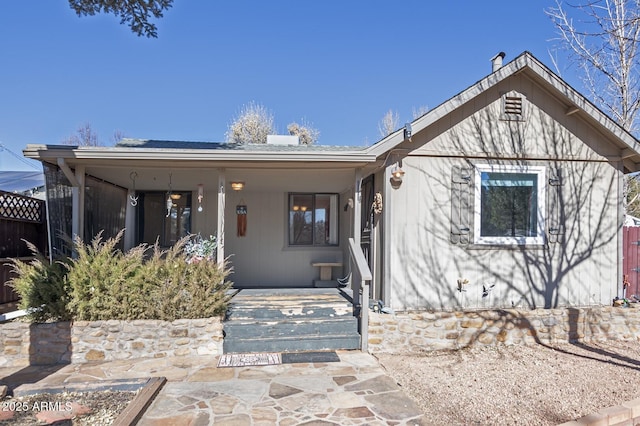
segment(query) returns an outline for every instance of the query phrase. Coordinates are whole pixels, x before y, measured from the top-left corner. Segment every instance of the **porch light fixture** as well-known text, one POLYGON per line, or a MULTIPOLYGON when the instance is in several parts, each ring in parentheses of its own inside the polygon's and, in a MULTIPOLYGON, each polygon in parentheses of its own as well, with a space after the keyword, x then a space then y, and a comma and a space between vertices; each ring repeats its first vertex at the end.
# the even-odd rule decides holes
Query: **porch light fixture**
POLYGON ((292 208, 293 211, 299 211, 300 207, 298 205, 294 205, 292 208))
POLYGON ((181 199, 181 194, 176 193, 172 193, 171 195, 170 193, 170 198, 175 201, 181 199))
POLYGON ((396 165, 393 169, 391 173, 391 178, 394 182, 401 183, 405 174, 405 173, 399 165, 396 165))
POLYGON ((231 182, 231 188, 235 191, 239 191, 243 190, 245 183, 241 181, 237 181, 235 182, 231 182))
POLYGON ((202 202, 204 195, 203 184, 198 184, 198 206, 197 210, 198 212, 202 212, 203 211, 202 202))

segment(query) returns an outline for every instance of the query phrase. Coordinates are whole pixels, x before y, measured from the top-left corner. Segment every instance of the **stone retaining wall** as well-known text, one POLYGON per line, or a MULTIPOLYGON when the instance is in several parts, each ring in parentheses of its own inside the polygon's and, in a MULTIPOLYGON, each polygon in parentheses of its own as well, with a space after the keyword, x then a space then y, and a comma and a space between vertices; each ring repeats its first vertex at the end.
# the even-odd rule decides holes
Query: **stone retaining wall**
POLYGON ((369 312, 368 345, 370 353, 400 353, 457 349, 477 345, 508 345, 541 343, 550 344, 579 341, 584 342, 608 340, 627 340, 640 338, 640 308, 636 307, 627 308, 603 306, 598 307, 524 310, 509 309, 503 310, 448 312, 413 312, 390 314, 369 312))
POLYGON ((221 318, 215 317, 206 319, 182 319, 171 322, 155 320, 121 321, 117 320, 99 321, 85 321, 33 324, 17 321, 0 324, 0 367, 20 367, 30 365, 39 365, 69 363, 80 363, 93 361, 194 355, 218 355, 222 353, 223 336, 221 318))

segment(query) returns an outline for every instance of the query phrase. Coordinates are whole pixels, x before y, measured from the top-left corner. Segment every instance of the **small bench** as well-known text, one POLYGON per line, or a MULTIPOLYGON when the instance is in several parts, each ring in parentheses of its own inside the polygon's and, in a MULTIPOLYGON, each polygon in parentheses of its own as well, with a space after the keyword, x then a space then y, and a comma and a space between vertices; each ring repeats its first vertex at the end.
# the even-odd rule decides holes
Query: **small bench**
POLYGON ((312 262, 312 266, 320 268, 320 281, 328 281, 332 280, 332 267, 341 267, 344 265, 340 262, 312 262))

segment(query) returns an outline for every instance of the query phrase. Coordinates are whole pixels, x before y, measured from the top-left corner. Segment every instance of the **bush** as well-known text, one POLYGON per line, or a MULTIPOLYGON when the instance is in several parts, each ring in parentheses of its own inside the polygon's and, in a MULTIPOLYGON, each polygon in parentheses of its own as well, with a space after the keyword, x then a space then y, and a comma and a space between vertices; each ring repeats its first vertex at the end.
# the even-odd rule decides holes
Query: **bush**
POLYGON ((12 269, 16 276, 8 282, 20 296, 19 307, 28 311, 31 319, 36 322, 57 321, 66 321, 72 319, 72 314, 68 307, 70 298, 69 289, 65 276, 67 269, 66 264, 60 261, 50 263, 48 259, 43 256, 32 243, 26 242, 35 259, 29 262, 12 259, 12 269))
POLYGON ((101 232, 88 245, 79 239, 73 241, 75 258, 49 265, 40 254, 38 260, 29 264, 14 260, 14 269, 18 275, 14 282, 14 287, 20 296, 25 307, 34 310, 33 321, 68 319, 85 320, 132 319, 160 319, 169 321, 180 318, 202 318, 223 314, 226 310, 229 299, 227 291, 232 285, 226 279, 229 272, 227 264, 219 265, 209 256, 193 262, 193 257, 184 250, 191 237, 183 238, 169 250, 163 251, 157 246, 140 245, 125 253, 116 248, 123 234, 122 230, 117 236, 102 242, 101 232), (49 313, 53 308, 56 315, 49 313))

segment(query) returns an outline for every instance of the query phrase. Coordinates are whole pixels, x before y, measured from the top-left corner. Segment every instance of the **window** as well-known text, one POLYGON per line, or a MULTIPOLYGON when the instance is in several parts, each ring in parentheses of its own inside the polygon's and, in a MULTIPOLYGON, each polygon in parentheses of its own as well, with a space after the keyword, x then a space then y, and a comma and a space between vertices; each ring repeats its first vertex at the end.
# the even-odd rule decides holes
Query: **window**
POLYGON ((329 246, 338 244, 338 194, 299 194, 289 194, 289 213, 288 217, 289 241, 289 245, 298 246, 329 246))
POLYGON ((493 166, 476 166, 474 228, 474 242, 480 244, 504 244, 511 245, 544 244, 544 226, 543 219, 544 205, 545 171, 543 167, 493 166))

